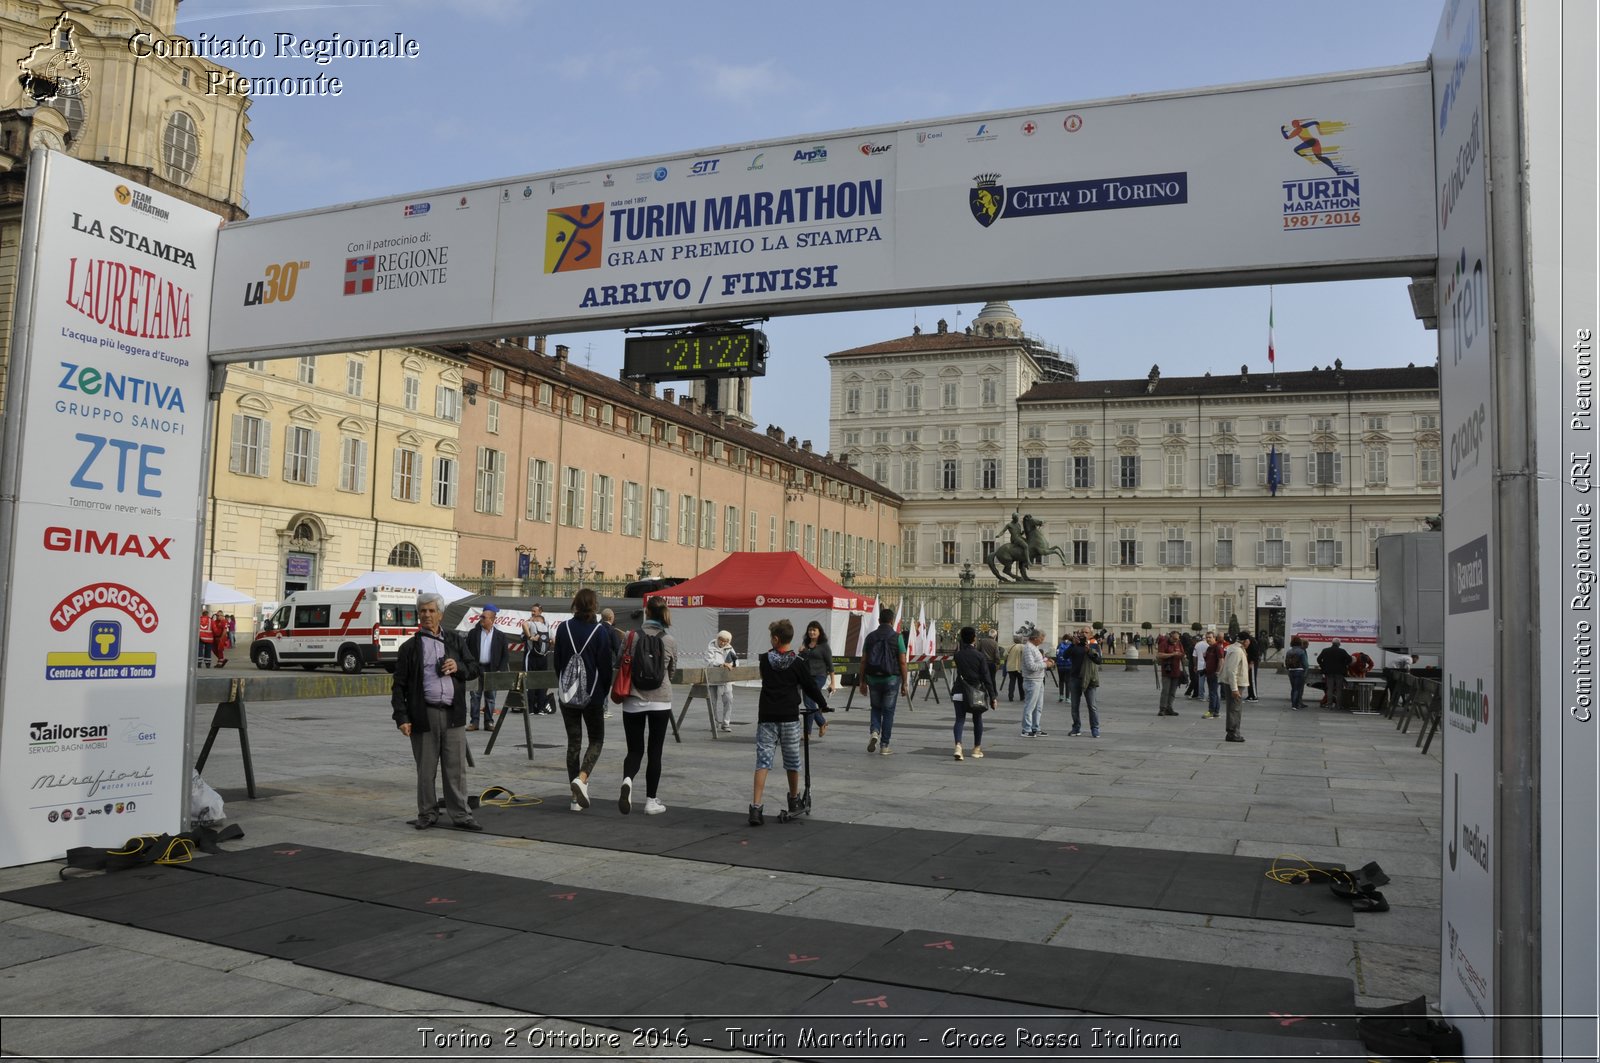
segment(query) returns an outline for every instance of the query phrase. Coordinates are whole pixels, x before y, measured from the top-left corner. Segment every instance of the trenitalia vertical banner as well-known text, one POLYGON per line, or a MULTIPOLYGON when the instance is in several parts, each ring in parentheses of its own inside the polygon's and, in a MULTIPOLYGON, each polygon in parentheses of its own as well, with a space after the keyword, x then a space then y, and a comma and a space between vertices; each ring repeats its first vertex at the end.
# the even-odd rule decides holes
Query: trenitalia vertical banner
POLYGON ((1439 266, 1436 274, 1442 412, 1447 440, 1443 493, 1443 531, 1447 568, 1444 677, 1443 812, 1442 1010, 1462 1029, 1469 1055, 1492 1055, 1495 1005, 1496 718, 1511 707, 1496 704, 1495 626, 1494 431, 1490 241, 1486 174, 1488 141, 1482 0, 1449 0, 1432 51, 1439 266))
POLYGON ((20 463, 9 531, 11 550, 0 687, 0 866, 57 858, 72 846, 112 846, 136 834, 178 830, 187 771, 184 763, 186 698, 195 650, 194 586, 205 455, 208 315, 218 217, 53 151, 34 157, 23 264, 33 283, 19 295, 18 310, 27 327, 12 355, 9 439, 24 441, 6 463, 20 463))

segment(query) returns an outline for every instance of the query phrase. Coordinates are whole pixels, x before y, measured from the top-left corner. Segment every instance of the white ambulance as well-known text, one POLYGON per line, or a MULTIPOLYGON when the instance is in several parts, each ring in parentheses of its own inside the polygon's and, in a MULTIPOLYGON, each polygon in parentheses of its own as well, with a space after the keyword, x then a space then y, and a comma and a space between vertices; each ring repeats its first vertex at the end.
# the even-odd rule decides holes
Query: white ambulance
POLYGON ((341 671, 351 675, 374 665, 392 670, 399 645, 417 631, 416 591, 412 589, 379 587, 328 591, 297 591, 290 594, 269 618, 252 643, 250 656, 259 669, 270 670, 295 663, 310 671, 326 664, 337 665, 341 671))

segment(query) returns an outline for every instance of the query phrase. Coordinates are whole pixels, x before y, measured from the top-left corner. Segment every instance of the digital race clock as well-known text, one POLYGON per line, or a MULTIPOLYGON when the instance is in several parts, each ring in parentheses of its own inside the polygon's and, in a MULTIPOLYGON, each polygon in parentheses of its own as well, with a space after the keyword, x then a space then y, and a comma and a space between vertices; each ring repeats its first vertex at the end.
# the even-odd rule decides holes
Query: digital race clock
POLYGON ((753 377, 766 375, 767 338, 763 332, 752 328, 714 327, 677 334, 630 336, 625 339, 623 379, 648 381, 673 381, 735 376, 753 377))

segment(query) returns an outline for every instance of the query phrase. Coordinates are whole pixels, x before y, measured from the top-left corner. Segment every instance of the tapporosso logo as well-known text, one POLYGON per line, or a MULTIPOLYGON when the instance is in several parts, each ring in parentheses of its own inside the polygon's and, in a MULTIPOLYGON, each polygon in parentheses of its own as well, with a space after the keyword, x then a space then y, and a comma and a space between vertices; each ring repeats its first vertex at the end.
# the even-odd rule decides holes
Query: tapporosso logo
POLYGON ((1326 139, 1343 133, 1350 127, 1347 122, 1313 118, 1296 118, 1280 126, 1280 137, 1290 143, 1290 151, 1303 163, 1296 169, 1313 171, 1315 176, 1281 180, 1284 230, 1350 227, 1360 224, 1361 191, 1359 173, 1344 157, 1342 147, 1326 139))
MULTIPOLYGON (((133 679, 155 678, 157 655, 152 651, 125 652, 123 624, 118 619, 95 618, 87 626, 87 648, 83 651, 52 651, 47 654, 45 679, 50 680, 133 679)), ((155 609, 142 594, 124 585, 107 581, 83 586, 62 599, 50 613, 51 626, 56 632, 66 633, 87 613, 107 609, 117 610, 127 615, 139 631, 148 636, 159 628, 159 618, 155 609)), ((72 544, 74 540, 68 537, 63 545, 72 544)))
POLYGON ((1187 172, 1166 173, 1020 186, 1011 189, 1001 184, 1001 175, 997 173, 978 174, 968 196, 968 206, 974 220, 987 229, 996 221, 1099 210, 1187 204, 1187 172))

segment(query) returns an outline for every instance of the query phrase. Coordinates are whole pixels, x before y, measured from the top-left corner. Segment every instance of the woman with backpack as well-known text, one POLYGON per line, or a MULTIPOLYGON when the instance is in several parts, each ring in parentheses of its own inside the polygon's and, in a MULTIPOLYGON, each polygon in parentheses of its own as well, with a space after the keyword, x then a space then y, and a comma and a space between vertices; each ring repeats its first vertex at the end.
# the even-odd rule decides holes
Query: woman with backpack
POLYGON ((662 597, 647 600, 642 630, 625 635, 623 656, 635 662, 635 680, 631 692, 621 701, 626 748, 618 806, 623 815, 631 812, 634 778, 642 762, 645 766, 646 801, 644 811, 647 816, 667 811, 657 796, 661 773, 661 759, 665 738, 671 718, 672 696, 670 677, 677 664, 678 645, 667 630, 670 626, 670 611, 662 597), (641 689, 638 680, 637 663, 646 649, 643 644, 649 639, 659 639, 661 644, 660 684, 653 689, 641 689))
POLYGON ((558 676, 557 697, 567 737, 566 763, 572 794, 571 811, 589 808, 588 780, 603 748, 605 704, 612 684, 612 662, 610 637, 597 615, 598 599, 592 588, 582 588, 574 597, 571 608, 573 616, 559 625, 554 640, 555 670, 558 676), (586 731, 588 736, 587 747, 583 744, 586 731))
MULTIPOLYGON (((799 655, 806 664, 817 687, 825 693, 837 689, 837 678, 833 670, 832 654, 826 635, 818 621, 813 620, 807 626, 799 655)), ((817 726, 817 738, 824 737, 829 726, 821 704, 811 699, 809 695, 803 694, 804 706, 803 719, 806 738, 810 736, 813 723, 817 726)))

